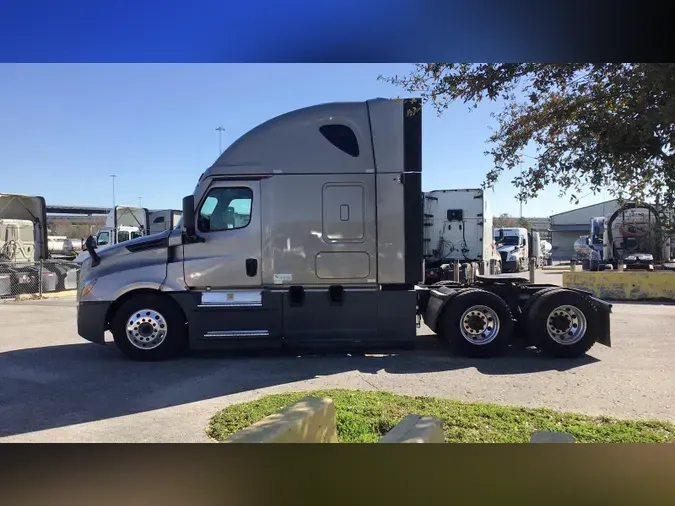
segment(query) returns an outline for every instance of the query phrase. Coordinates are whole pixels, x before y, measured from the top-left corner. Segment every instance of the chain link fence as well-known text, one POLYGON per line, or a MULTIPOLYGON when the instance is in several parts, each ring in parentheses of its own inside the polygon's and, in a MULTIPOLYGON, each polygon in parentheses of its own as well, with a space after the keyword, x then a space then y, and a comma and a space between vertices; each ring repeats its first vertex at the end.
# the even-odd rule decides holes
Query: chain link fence
POLYGON ((77 275, 79 266, 73 261, 49 259, 36 262, 0 262, 0 299, 15 299, 20 296, 25 295, 40 297, 46 294, 76 290, 77 286, 77 275))

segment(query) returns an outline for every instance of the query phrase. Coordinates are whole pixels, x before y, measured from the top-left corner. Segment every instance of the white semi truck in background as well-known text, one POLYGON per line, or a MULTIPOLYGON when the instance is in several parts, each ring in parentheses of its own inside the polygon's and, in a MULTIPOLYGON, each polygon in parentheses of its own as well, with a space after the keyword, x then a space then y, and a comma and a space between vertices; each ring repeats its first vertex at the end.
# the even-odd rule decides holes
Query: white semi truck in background
POLYGON ((450 272, 447 266, 456 262, 463 264, 478 263, 480 274, 499 274, 502 270, 501 258, 495 247, 493 236, 493 218, 487 197, 482 189, 444 189, 431 191, 424 193, 423 226, 423 253, 425 260, 425 282, 432 283, 444 279, 443 272, 450 272))
POLYGON ((497 250, 501 257, 502 268, 503 272, 519 272, 526 271, 529 267, 530 258, 535 261, 535 267, 538 268, 546 264, 547 256, 538 231, 532 230, 529 231, 525 228, 519 227, 515 228, 498 228, 494 230, 494 239, 497 250))
POLYGON ((486 357, 506 352, 515 331, 528 343, 558 357, 580 356, 598 342, 610 346, 610 304, 581 291, 500 276, 480 276, 465 282, 444 281, 425 287, 423 267, 422 127, 420 100, 375 100, 321 104, 286 113, 261 124, 238 139, 200 176, 192 194, 184 197, 181 227, 96 250, 90 237, 85 244, 89 254, 82 262, 78 284, 77 326, 80 337, 104 345, 106 331, 111 331, 116 345, 129 359, 160 360, 180 355, 190 349, 247 349, 254 348, 379 350, 414 346, 420 319, 459 354, 486 357))
POLYGON ((101 247, 120 243, 143 236, 148 235, 150 216, 147 208, 132 206, 116 206, 107 215, 105 224, 96 234, 96 243, 97 247, 101 247))

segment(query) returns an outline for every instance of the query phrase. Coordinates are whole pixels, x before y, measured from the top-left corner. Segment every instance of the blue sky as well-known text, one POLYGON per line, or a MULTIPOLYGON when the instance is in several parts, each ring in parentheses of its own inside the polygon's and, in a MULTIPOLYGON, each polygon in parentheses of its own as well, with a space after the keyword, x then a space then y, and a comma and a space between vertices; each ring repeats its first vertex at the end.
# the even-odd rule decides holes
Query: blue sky
MULTIPOLYGON (((87 65, 65 64, 39 65, 16 64, 0 66, 0 192, 43 195, 50 204, 107 206, 112 204, 111 174, 115 174, 116 204, 137 205, 141 196, 143 206, 151 208, 180 208, 182 196, 191 193, 199 176, 218 156, 218 125, 225 129, 222 135, 223 148, 257 124, 292 109, 323 102, 399 96, 401 90, 377 80, 378 75, 403 74, 411 68, 408 64, 217 64, 211 65, 107 64, 87 65)), ((500 105, 487 103, 470 112, 467 105, 457 103, 439 118, 431 108, 424 111, 423 138, 424 189, 479 187, 491 165, 491 158, 484 156, 490 126, 495 124, 489 113, 497 111, 500 105)), ((524 216, 545 216, 572 208, 568 198, 559 198, 555 187, 523 206, 524 216)), ((494 212, 518 215, 519 207, 508 173, 489 196, 494 212)), ((584 197, 578 205, 587 205, 604 200, 602 195, 584 197)))

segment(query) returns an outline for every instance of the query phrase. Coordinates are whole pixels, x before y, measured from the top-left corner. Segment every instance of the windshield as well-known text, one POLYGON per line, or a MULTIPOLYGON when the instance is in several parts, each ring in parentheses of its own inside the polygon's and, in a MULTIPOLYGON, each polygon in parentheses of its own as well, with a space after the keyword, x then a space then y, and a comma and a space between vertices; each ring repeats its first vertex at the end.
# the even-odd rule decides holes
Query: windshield
POLYGON ((499 244, 506 245, 513 245, 515 246, 519 244, 519 237, 517 236, 505 236, 500 239, 501 238, 496 238, 496 240, 499 244))

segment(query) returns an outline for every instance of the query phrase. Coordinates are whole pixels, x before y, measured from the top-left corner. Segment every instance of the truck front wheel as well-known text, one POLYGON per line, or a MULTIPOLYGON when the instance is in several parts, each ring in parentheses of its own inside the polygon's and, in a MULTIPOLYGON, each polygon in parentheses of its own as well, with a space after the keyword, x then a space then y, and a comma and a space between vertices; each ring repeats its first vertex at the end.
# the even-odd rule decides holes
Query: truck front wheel
POLYGON ((476 357, 488 357, 502 354, 508 347, 509 339, 513 329, 513 321, 511 313, 506 303, 499 296, 481 289, 464 289, 448 302, 442 314, 439 329, 440 336, 445 339, 456 352, 461 355, 476 357))
POLYGON ((600 322, 596 309, 586 297, 579 293, 564 289, 548 290, 539 296, 530 307, 527 315, 528 323, 528 333, 532 337, 534 344, 548 354, 556 357, 573 358, 583 355, 594 345, 598 335, 600 322))
POLYGON ((115 343, 122 353, 133 360, 146 361, 164 360, 179 355, 187 349, 187 337, 185 321, 181 310, 170 300, 162 296, 149 294, 142 294, 133 297, 122 304, 117 310, 112 323, 112 332, 115 343))

